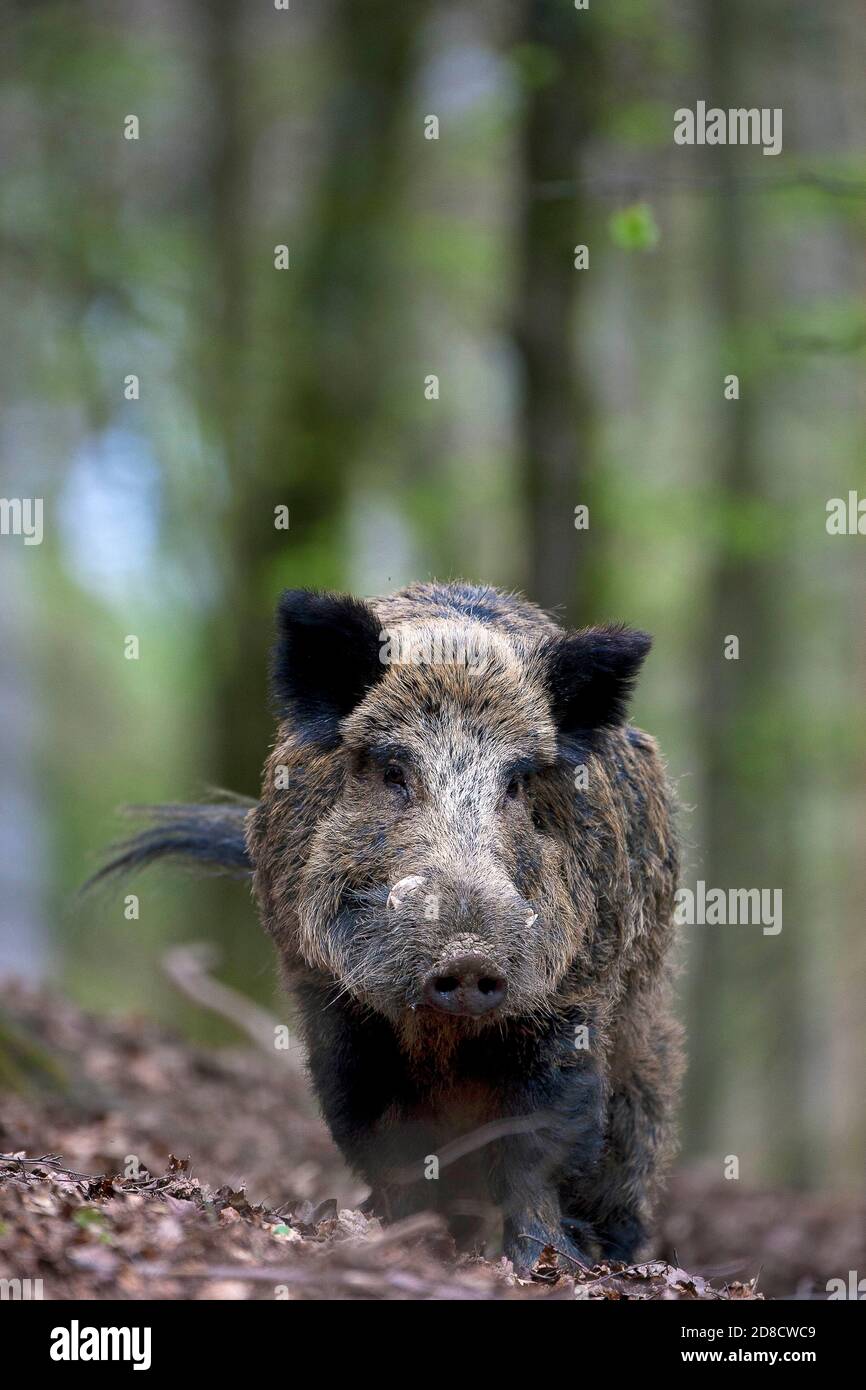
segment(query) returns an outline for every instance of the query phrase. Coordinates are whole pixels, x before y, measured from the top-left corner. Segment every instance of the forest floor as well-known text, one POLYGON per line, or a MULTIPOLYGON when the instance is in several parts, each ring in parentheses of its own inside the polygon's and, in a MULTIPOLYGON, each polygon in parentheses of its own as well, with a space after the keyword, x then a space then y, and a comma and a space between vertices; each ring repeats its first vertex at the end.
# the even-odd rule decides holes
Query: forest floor
POLYGON ((347 1172, 315 1112, 295 1057, 248 1048, 194 1047, 141 1018, 111 1019, 86 1015, 58 996, 9 986, 0 991, 0 1006, 17 1031, 54 1060, 55 1084, 23 1085, 29 1062, 22 1055, 17 1087, 2 1096, 0 1132, 0 1278, 40 1279, 47 1299, 271 1299, 504 1299, 523 1298, 654 1299, 826 1297, 826 1280, 866 1268, 866 1203, 861 1199, 788 1192, 749 1192, 738 1182, 711 1181, 697 1170, 675 1172, 659 1223, 654 1259, 632 1267, 605 1266, 563 1272, 551 1251, 544 1252, 533 1279, 518 1278, 508 1262, 458 1257, 435 1218, 424 1216, 387 1228, 357 1208, 364 1194, 347 1172))

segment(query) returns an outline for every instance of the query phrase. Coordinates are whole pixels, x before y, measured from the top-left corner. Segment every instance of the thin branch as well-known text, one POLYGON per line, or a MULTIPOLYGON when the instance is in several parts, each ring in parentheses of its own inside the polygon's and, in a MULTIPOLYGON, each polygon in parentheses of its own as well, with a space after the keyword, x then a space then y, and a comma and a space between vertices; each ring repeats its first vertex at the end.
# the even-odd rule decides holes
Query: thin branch
POLYGON ((194 943, 173 948, 164 955, 162 962, 164 972, 177 989, 194 1002, 228 1020, 272 1059, 277 1058, 300 1082, 306 1082, 300 1048, 276 1049, 276 1030, 280 1026, 277 1019, 238 991, 214 978, 210 971, 218 961, 218 954, 209 943, 194 943))
POLYGON ((7 1165, 11 1171, 17 1170, 25 1177, 25 1164, 31 1168, 46 1167, 75 1180, 89 1183, 98 1182, 107 1175, 93 1175, 79 1173, 64 1166, 57 1156, 47 1155, 37 1158, 30 1158, 6 1154, 0 1154, 0 1164, 7 1165))
MULTIPOLYGON (((445 1167, 501 1138, 513 1135, 534 1132, 550 1122, 550 1112, 538 1111, 529 1114, 503 1118, 489 1122, 444 1145, 437 1156, 440 1170, 445 1167)), ((408 1165, 388 1171, 388 1180, 406 1185, 419 1180, 418 1165, 408 1165)))
POLYGON ((65 1166, 58 1156, 44 1155, 38 1158, 0 1154, 0 1165, 8 1165, 5 1169, 0 1169, 0 1177, 13 1176, 16 1172, 28 1179, 25 1165, 31 1169, 47 1168, 59 1177, 66 1177, 75 1182, 91 1185, 107 1182, 119 1184, 122 1191, 133 1191, 137 1192, 156 1191, 171 1185, 177 1175, 170 1173, 155 1177, 140 1178, 126 1177, 104 1173, 96 1174, 80 1173, 65 1166))

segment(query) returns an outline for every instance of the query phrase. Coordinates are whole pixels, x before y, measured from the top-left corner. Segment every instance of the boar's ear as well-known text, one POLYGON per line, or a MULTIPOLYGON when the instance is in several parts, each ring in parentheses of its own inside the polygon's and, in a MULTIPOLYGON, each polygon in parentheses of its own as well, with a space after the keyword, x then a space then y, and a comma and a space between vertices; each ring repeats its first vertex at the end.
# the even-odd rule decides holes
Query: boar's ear
POLYGON ((552 641, 547 658, 548 686, 554 718, 561 733, 569 735, 625 722, 628 701, 640 667, 651 645, 649 634, 619 626, 604 626, 587 629, 552 641))
POLYGON ((333 746, 339 741, 338 722, 353 710, 373 684, 386 672, 379 658, 381 625, 370 605, 349 596, 301 590, 285 590, 277 608, 277 638, 272 657, 272 684, 280 712, 289 716, 305 738, 333 746))

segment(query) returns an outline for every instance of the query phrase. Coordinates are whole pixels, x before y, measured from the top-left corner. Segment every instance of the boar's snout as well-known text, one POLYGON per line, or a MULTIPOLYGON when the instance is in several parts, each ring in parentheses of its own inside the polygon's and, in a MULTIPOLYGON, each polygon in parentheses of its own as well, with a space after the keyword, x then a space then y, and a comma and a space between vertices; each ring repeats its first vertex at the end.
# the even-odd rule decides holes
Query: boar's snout
POLYGON ((507 981, 501 971, 487 958, 479 954, 467 954, 440 962, 424 981, 423 992, 425 1002, 437 1010, 455 1016, 477 1017, 492 1012, 501 1006, 507 994, 507 981))

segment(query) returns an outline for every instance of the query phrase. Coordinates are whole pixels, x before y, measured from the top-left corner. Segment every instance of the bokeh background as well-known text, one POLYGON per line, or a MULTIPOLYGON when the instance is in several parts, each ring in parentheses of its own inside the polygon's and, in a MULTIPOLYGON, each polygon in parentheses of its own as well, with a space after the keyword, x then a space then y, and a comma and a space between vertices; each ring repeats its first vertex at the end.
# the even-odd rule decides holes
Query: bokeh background
POLYGON ((272 610, 281 586, 328 586, 372 595, 417 579, 462 577, 521 589, 573 625, 619 618, 656 634, 633 717, 659 737, 682 803, 686 885, 783 889, 783 931, 771 937, 750 926, 684 928, 680 997, 692 1058, 683 1117, 684 1158, 713 1164, 734 1153, 748 1181, 847 1190, 862 1187, 866 1145, 866 749, 864 737, 866 538, 826 533, 826 501, 866 487, 866 77, 866 8, 861 0, 607 0, 579 13, 570 0, 295 0, 282 12, 269 1, 3 1, 0 88, 2 317, 0 495, 45 498, 44 544, 0 536, 0 971, 52 981, 89 1009, 134 1009, 218 1044, 231 1030, 178 995, 160 968, 169 945, 206 939, 221 948, 221 978, 277 1009, 274 965, 244 885, 184 880, 165 870, 82 902, 75 893, 118 828, 118 804, 200 799, 208 786, 254 794, 271 732, 265 673, 272 610), (784 109, 784 151, 675 146, 673 111, 697 102, 784 109), (123 898, 135 886, 141 917, 126 921, 123 898), (589 269, 574 269, 575 245, 589 246, 589 269), (724 377, 735 373, 741 397, 725 400, 724 377), (740 637, 739 661, 723 657, 729 634, 740 637), (589 530, 574 529, 579 504, 589 506, 589 530), (123 138, 128 115, 139 117, 139 139, 123 138), (289 507, 289 530, 274 526, 276 507, 289 507), (276 246, 288 247, 289 269, 275 269, 276 246))

